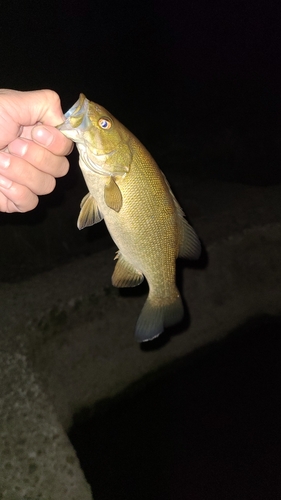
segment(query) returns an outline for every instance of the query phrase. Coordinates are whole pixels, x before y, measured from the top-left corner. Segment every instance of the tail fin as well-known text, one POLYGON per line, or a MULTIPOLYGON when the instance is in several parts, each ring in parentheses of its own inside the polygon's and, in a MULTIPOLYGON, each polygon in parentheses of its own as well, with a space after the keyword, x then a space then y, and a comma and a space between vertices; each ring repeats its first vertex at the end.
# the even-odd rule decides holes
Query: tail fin
POLYGON ((159 336, 163 331, 165 327, 168 327, 180 322, 184 314, 183 303, 178 292, 174 298, 170 299, 168 303, 163 298, 163 304, 159 303, 159 298, 156 303, 150 296, 145 303, 137 322, 135 334, 136 340, 139 342, 144 342, 149 341, 159 336))

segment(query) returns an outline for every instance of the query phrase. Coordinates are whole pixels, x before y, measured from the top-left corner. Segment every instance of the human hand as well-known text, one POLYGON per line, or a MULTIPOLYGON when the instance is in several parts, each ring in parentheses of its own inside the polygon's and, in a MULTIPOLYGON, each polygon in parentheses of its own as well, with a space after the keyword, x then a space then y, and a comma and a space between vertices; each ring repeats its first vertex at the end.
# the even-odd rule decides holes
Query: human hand
POLYGON ((62 111, 58 94, 50 90, 43 90, 24 92, 5 89, 0 89, 0 211, 7 212, 24 212, 34 209, 38 203, 38 195, 49 194, 55 187, 55 178, 63 176, 68 172, 69 162, 65 156, 71 152, 73 143, 54 127, 64 121, 64 116, 62 111))

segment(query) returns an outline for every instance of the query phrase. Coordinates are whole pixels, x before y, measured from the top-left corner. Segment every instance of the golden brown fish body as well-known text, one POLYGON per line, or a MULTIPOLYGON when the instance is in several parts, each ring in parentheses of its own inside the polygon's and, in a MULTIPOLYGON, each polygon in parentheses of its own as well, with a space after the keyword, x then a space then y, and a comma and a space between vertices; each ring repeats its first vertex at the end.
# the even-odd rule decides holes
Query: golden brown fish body
POLYGON ((113 285, 121 287, 138 285, 146 276, 149 286, 149 295, 137 323, 136 334, 137 341, 145 341, 157 337, 166 326, 171 326, 183 318, 183 305, 175 281, 175 262, 177 257, 197 258, 200 253, 200 243, 194 231, 185 218, 163 174, 144 146, 119 122, 102 107, 89 101, 81 94, 79 100, 66 114, 66 121, 58 128, 66 135, 76 142, 80 154, 79 163, 90 193, 82 201, 78 224, 79 229, 104 219, 108 229, 119 250, 117 254, 117 262, 112 278, 113 285))

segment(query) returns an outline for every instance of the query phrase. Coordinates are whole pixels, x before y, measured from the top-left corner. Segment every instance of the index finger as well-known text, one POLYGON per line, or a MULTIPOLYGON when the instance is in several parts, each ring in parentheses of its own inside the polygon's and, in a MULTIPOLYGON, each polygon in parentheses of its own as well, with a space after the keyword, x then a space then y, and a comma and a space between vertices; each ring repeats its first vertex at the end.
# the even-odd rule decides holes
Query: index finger
POLYGON ((73 148, 73 142, 65 137, 59 130, 54 127, 37 125, 31 130, 31 136, 34 141, 41 146, 45 147, 51 152, 56 155, 64 156, 69 154, 73 148))
POLYGON ((64 116, 61 107, 60 98, 58 94, 54 91, 47 89, 32 91, 25 91, 25 92, 7 89, 1 89, 0 92, 1 98, 3 102, 1 107, 7 106, 7 113, 15 122, 22 126, 33 125, 38 122, 54 126, 58 125, 64 121, 64 116))

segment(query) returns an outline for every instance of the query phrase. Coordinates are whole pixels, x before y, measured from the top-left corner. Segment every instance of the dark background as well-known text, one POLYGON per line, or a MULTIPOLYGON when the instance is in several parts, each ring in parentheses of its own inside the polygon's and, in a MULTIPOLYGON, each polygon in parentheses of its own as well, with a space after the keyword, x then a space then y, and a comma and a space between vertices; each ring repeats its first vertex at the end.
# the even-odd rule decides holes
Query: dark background
MULTIPOLYGON (((184 187, 190 180, 205 181, 216 179, 262 186, 275 185, 281 182, 281 136, 280 7, 277 2, 205 0, 113 0, 60 0, 44 2, 10 0, 1 2, 0 34, 1 52, 1 87, 22 90, 50 88, 59 92, 65 112, 76 100, 80 92, 105 107, 131 130, 150 150, 172 184, 175 176, 180 177, 184 187)), ((108 410, 95 411, 88 424, 77 425, 70 433, 97 498, 206 499, 280 499, 280 415, 277 411, 280 391, 279 359, 280 355, 280 319, 276 324, 266 320, 246 327, 217 353, 201 360, 190 358, 165 377, 149 386, 135 398, 130 396, 109 404, 108 410)), ((54 193, 41 199, 38 208, 29 214, 0 214, 1 238, 0 259, 1 263, 0 280, 17 281, 81 255, 96 251, 112 244, 103 224, 78 232, 76 225, 80 200, 86 191, 74 152, 71 156, 70 174, 60 180, 54 193)))
POLYGON ((143 1, 73 0, 40 2, 26 1, 20 3, 13 1, 1 2, 1 87, 21 89, 52 88, 61 96, 64 111, 72 105, 82 91, 91 99, 105 106, 153 149, 170 147, 177 137, 187 149, 186 170, 189 158, 199 160, 197 167, 204 175, 257 184, 280 182, 280 94, 281 84, 280 61, 280 7, 273 2, 251 1, 207 1, 159 0, 143 1))
MULTIPOLYGON (((173 186, 173 179, 180 175, 182 187, 192 179, 201 180, 216 179, 262 186, 280 183, 281 177, 281 134, 280 7, 277 2, 254 1, 158 0, 115 1, 103 0, 18 1, 1 1, 0 39, 1 53, 1 87, 23 90, 50 88, 60 93, 64 112, 77 100, 80 92, 105 107, 131 130, 145 145, 155 158, 173 186)), ((77 162, 77 152, 71 155, 71 168, 67 178, 57 180, 57 188, 53 194, 42 198, 37 209, 28 214, 0 215, 2 236, 0 280, 14 281, 61 263, 76 256, 98 250, 111 243, 103 224, 78 233, 76 226, 80 199, 87 193, 77 162)), ((186 200, 179 199, 184 209, 186 200)))

